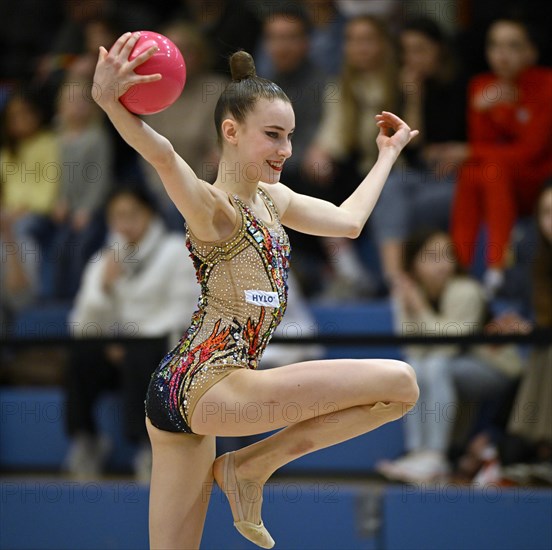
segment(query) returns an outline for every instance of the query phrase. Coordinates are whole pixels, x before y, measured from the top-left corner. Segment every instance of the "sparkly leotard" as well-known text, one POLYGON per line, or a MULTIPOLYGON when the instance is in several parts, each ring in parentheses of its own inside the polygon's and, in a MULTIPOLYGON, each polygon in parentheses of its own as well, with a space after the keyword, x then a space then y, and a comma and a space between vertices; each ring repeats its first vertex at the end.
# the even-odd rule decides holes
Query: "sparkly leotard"
POLYGON ((146 414, 154 426, 167 431, 192 433, 190 422, 195 406, 202 395, 214 384, 238 368, 255 369, 268 342, 283 316, 287 299, 287 278, 290 250, 289 240, 280 222, 278 212, 269 194, 259 188, 258 193, 273 218, 270 223, 262 221, 236 196, 230 198, 237 214, 236 225, 230 237, 220 242, 202 242, 188 230, 186 240, 201 288, 198 310, 194 313, 190 327, 177 344, 163 359, 152 376, 146 398, 146 414))

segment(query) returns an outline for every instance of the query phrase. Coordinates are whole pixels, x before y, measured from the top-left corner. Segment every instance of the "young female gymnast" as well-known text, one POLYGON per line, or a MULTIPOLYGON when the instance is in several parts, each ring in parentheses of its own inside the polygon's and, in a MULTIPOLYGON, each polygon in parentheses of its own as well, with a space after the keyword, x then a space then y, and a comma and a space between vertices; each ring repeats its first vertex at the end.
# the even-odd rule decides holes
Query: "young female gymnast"
POLYGON ((290 248, 283 225, 313 235, 354 238, 359 235, 401 150, 418 133, 390 112, 377 114, 379 158, 366 178, 341 206, 296 193, 278 181, 285 162, 291 155, 294 114, 290 100, 276 84, 256 76, 253 60, 246 52, 236 52, 230 59, 233 80, 221 94, 214 115, 222 153, 217 179, 212 186, 199 178, 175 152, 169 141, 124 108, 117 98, 131 85, 159 80, 160 75, 138 76, 133 70, 154 53, 154 47, 132 61, 127 61, 140 33, 125 33, 109 51, 101 47, 95 75, 96 99, 124 139, 157 169, 169 195, 186 220, 188 246, 203 291, 189 330, 153 373, 146 400, 146 422, 153 449, 153 461, 150 498, 150 543, 153 548, 199 548, 213 476, 228 499, 236 528, 245 537, 263 548, 271 548, 275 543, 261 521, 262 488, 273 472, 283 465, 310 452, 350 439, 403 416, 417 402, 418 389, 412 367, 394 360, 327 360, 298 363, 268 370, 256 370, 263 351, 285 311, 287 294, 286 281, 290 248), (264 440, 215 459, 215 436, 240 436, 260 433, 284 428, 264 440))

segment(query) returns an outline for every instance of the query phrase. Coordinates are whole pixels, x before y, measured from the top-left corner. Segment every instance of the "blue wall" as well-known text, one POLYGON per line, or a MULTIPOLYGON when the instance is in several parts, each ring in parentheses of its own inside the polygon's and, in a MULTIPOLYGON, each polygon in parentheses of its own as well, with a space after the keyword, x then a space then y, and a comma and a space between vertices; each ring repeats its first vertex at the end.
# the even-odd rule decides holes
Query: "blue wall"
MULTIPOLYGON (((305 482, 275 478, 265 490, 263 517, 280 550, 314 549, 351 550, 466 549, 481 550, 548 549, 552 548, 552 490, 502 488, 494 486, 473 489, 445 484, 433 489, 413 486, 373 486, 339 483, 329 480, 305 482)), ((148 488, 130 481, 118 480, 102 482, 78 483, 60 479, 0 478, 0 550, 44 549, 69 550, 146 549, 148 536, 147 520, 148 488)), ((215 488, 211 497, 201 548, 205 550, 245 549, 256 547, 240 536, 233 527, 230 511, 224 496, 215 488)))

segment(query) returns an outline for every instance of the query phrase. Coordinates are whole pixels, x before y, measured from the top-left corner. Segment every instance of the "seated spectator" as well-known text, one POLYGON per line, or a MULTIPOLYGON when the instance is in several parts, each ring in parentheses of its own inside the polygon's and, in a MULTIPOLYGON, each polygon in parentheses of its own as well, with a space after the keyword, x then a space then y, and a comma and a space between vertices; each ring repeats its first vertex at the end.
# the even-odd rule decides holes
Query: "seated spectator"
POLYGON ((542 183, 552 175, 552 69, 537 66, 538 51, 527 28, 521 21, 501 19, 494 22, 488 30, 486 53, 491 72, 474 77, 469 85, 469 138, 463 154, 465 161, 459 172, 452 216, 452 236, 458 251, 461 265, 467 267, 472 264, 477 238, 482 224, 487 224, 488 236, 484 282, 489 296, 494 296, 503 283, 507 251, 513 226, 518 218, 532 213, 542 183))
MULTIPOLYGON (((344 62, 342 70, 336 82, 330 82, 324 95, 324 110, 320 128, 304 160, 305 170, 319 187, 318 194, 338 205, 348 197, 376 161, 378 152, 376 141, 378 130, 374 117, 383 110, 394 111, 397 99, 397 79, 393 40, 386 25, 373 16, 357 16, 346 22, 344 42, 344 62)), ((323 239, 331 269, 323 295, 324 299, 352 299, 372 294, 375 289, 375 284, 353 243, 346 239, 323 239)))
POLYGON ((101 208, 108 194, 113 181, 111 143, 103 124, 102 112, 91 98, 91 82, 85 79, 68 76, 60 88, 57 115, 57 132, 61 162, 61 185, 60 192, 52 213, 52 219, 54 224, 53 255, 51 259, 55 264, 55 294, 57 298, 72 299, 76 294, 84 267, 88 259, 102 244, 105 237, 104 222, 101 208))
MULTIPOLYGON (((300 10, 308 17, 310 30, 309 35, 308 57, 311 62, 329 75, 335 76, 340 72, 342 61, 343 30, 345 25, 346 19, 342 13, 337 8, 335 0, 298 0, 294 2, 287 2, 281 5, 273 4, 266 7, 264 15, 265 26, 274 16, 293 9, 300 10)), ((274 65, 267 51, 266 42, 260 44, 259 50, 255 56, 257 73, 266 78, 273 79, 274 65)))
POLYGON ((168 235, 161 220, 154 212, 151 202, 143 192, 130 188, 120 188, 113 193, 107 202, 107 221, 111 236, 106 247, 89 260, 70 318, 72 335, 82 340, 72 350, 66 377, 66 423, 68 432, 73 441, 65 462, 65 468, 72 474, 80 477, 99 475, 109 453, 109 441, 98 432, 93 415, 94 406, 102 391, 116 387, 122 388, 126 436, 139 446, 134 463, 136 476, 141 480, 149 479, 151 453, 144 422, 144 399, 151 374, 170 346, 174 345, 189 322, 190 314, 197 304, 199 289, 195 279, 193 264, 188 257, 183 235, 168 235), (99 345, 86 336, 118 336, 127 337, 170 337, 166 346, 153 346, 149 344, 99 345))
MULTIPOLYGON (((218 156, 216 129, 213 123, 213 114, 217 100, 228 80, 212 71, 213 56, 206 39, 196 27, 187 22, 173 22, 162 32, 177 45, 185 58, 187 73, 185 89, 173 105, 164 111, 147 117, 148 124, 157 131, 169 139, 178 154, 185 156, 187 162, 198 176, 208 182, 215 182, 218 165, 218 156), (182 122, 175 125, 175 120, 182 122)), ((157 173, 150 164, 140 159, 141 166, 146 178, 147 184, 157 197, 168 226, 172 230, 184 230, 181 215, 167 195, 163 185, 157 173)))
MULTIPOLYGON (((451 432, 460 399, 470 402, 495 401, 508 391, 512 380, 519 375, 521 363, 517 350, 510 346, 479 346, 465 350, 449 345, 408 346, 405 359, 415 368, 421 396, 416 406, 408 415, 404 422, 407 455, 392 462, 386 461, 377 465, 378 471, 390 479, 412 482, 433 481, 449 473, 447 454, 451 432)), ((460 273, 452 244, 447 234, 433 231, 421 233, 409 239, 405 244, 404 271, 394 288, 394 297, 397 308, 398 330, 404 335, 469 335, 482 330, 486 319, 486 306, 482 289, 478 282, 460 273)))
MULTIPOLYGON (((552 344, 542 347, 537 347, 531 352, 510 416, 508 426, 508 436, 501 448, 501 459, 504 466, 502 477, 522 483, 541 482, 552 483, 552 344)), ((549 179, 538 200, 537 216, 539 231, 538 246, 533 268, 533 277, 532 284, 534 315, 534 325, 536 329, 552 329, 552 294, 550 290, 552 278, 552 183, 549 179)), ((525 319, 510 319, 510 330, 516 332, 524 332, 525 319)))
POLYGON ((36 240, 40 246, 45 246, 44 236, 47 231, 50 216, 59 193, 60 163, 58 143, 55 135, 46 124, 43 106, 34 92, 24 93, 13 93, 5 107, 3 131, 5 138, 0 154, 0 159, 2 190, 2 208, 11 221, 16 238, 25 240, 29 238, 36 240))
POLYGON ((371 218, 374 234, 378 247, 385 282, 390 288, 396 275, 400 274, 402 249, 405 239, 417 228, 449 230, 450 212, 454 192, 455 180, 454 174, 459 159, 455 158, 455 150, 463 148, 466 138, 466 100, 465 85, 458 76, 458 70, 446 37, 441 28, 432 19, 422 18, 406 22, 400 33, 402 64, 399 77, 401 97, 401 116, 411 127, 420 129, 420 136, 409 145, 402 155, 403 163, 394 168, 384 187, 371 218))
POLYGON ((38 275, 39 259, 36 245, 31 238, 18 238, 14 233, 11 220, 7 214, 0 209, 0 337, 5 338, 13 335, 16 331, 13 326, 14 318, 20 310, 32 304, 38 295, 38 275))

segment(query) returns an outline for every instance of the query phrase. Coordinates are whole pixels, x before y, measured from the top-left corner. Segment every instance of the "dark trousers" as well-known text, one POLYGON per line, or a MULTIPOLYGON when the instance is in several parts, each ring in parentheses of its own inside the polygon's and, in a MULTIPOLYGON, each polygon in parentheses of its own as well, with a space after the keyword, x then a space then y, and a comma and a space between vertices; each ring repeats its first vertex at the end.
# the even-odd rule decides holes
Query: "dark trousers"
MULTIPOLYGON (((56 298, 71 300, 77 293, 81 283, 82 274, 88 261, 102 246, 107 231, 103 213, 98 212, 93 215, 91 222, 78 233, 67 222, 54 226, 50 252, 53 274, 53 293, 56 298)), ((99 260, 98 256, 95 261, 99 260)))
POLYGON ((65 379, 66 405, 66 426, 68 433, 72 436, 79 432, 96 434, 97 429, 94 417, 94 407, 101 394, 107 390, 120 390, 122 395, 123 409, 124 433, 134 443, 146 438, 144 402, 151 375, 166 352, 166 344, 155 342, 124 344, 125 357, 118 365, 109 360, 106 354, 106 346, 89 341, 82 340, 71 349, 65 379))

